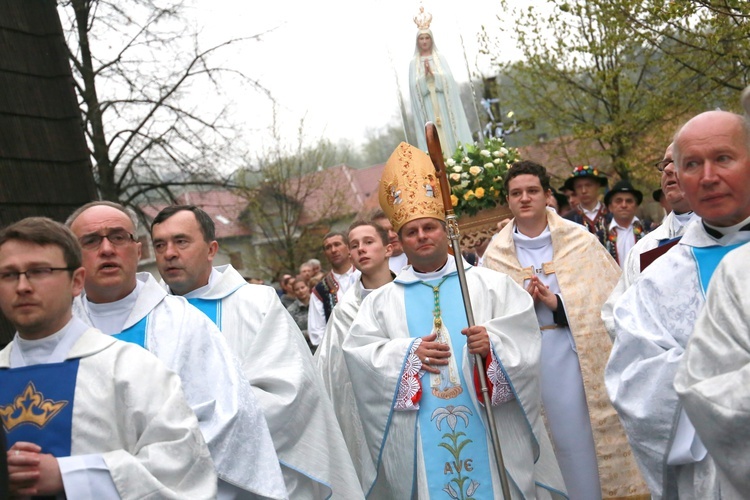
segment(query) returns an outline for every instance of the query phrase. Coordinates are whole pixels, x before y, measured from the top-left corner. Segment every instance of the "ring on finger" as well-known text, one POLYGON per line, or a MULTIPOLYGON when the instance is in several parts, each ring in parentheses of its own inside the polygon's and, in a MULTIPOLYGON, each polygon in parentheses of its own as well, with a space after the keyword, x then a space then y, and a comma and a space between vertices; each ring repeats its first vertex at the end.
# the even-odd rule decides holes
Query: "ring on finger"
POLYGON ((428 357, 426 357, 424 363, 428 365, 430 364, 430 358, 428 357))

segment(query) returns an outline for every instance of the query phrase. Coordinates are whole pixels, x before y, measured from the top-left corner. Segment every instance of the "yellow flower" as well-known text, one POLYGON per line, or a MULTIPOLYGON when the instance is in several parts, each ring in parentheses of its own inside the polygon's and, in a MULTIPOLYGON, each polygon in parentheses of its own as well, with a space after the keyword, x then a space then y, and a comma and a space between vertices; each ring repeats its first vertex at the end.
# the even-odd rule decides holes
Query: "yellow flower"
POLYGON ((484 197, 485 193, 485 191, 483 187, 478 187, 475 191, 475 195, 477 199, 480 199, 484 197))
POLYGON ((475 196, 475 194, 473 190, 469 190, 463 195, 463 199, 467 201, 468 201, 475 196))
POLYGON ((482 172, 482 170, 480 167, 476 166, 471 166, 473 167, 470 167, 469 171, 471 175, 475 176, 482 172))
POLYGON ((459 200, 455 195, 451 194, 451 203, 453 207, 456 207, 458 205, 459 201, 459 200))
POLYGON ((459 182, 461 179, 461 174, 457 173, 451 173, 450 175, 450 179, 455 182, 459 182))

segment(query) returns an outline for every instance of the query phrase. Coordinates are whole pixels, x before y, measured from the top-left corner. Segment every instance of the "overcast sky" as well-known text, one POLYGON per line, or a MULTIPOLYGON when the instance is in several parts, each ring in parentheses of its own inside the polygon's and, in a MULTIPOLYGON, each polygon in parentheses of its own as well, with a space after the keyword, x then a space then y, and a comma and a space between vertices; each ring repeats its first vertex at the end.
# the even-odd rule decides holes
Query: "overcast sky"
MULTIPOLYGON (((293 142, 300 118, 306 117, 306 134, 309 141, 324 137, 334 140, 347 139, 359 145, 367 128, 379 128, 398 119, 398 78, 403 98, 408 100, 408 64, 413 54, 417 28, 412 19, 418 11, 419 2, 412 0, 381 0, 377 2, 342 0, 278 0, 271 2, 232 0, 196 0, 195 21, 201 30, 202 43, 208 45, 234 37, 248 36, 271 30, 260 41, 244 44, 241 49, 224 52, 225 63, 257 79, 277 98, 282 129, 293 142)), ((500 10, 496 2, 485 0, 464 0, 459 2, 443 0, 425 3, 425 9, 433 14, 432 28, 437 47, 447 58, 456 80, 468 81, 467 60, 473 72, 479 70, 489 74, 488 61, 479 58, 477 37, 482 25, 494 33, 499 33, 504 24, 496 18, 500 10), (463 35, 466 59, 459 34, 463 35)), ((268 101, 256 93, 228 86, 237 116, 251 133, 253 142, 260 141, 271 121, 272 109, 268 101)), ((519 57, 513 43, 510 39, 505 57, 510 59, 519 57)))

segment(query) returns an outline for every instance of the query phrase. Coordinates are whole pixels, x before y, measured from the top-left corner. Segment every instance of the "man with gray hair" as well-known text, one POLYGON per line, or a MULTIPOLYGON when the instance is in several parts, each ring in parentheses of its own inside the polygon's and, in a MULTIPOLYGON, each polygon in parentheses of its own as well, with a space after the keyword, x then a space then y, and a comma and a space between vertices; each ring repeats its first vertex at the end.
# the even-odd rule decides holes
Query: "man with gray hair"
POLYGON ((308 260, 307 264, 311 265, 312 271, 312 275, 311 279, 316 283, 323 279, 324 275, 321 263, 318 259, 313 258, 308 260))
MULTIPOLYGON (((661 173, 661 185, 662 197, 666 199, 671 209, 660 226, 642 237, 633 247, 625 258, 620 279, 602 309, 602 318, 611 338, 614 339, 614 321, 612 312, 615 304, 627 288, 631 286, 645 266, 641 265, 641 255, 650 256, 649 252, 661 247, 664 252, 683 235, 689 223, 700 218, 690 208, 689 203, 678 184, 673 159, 673 144, 669 144, 661 161, 657 162, 655 166, 661 173)), ((655 261, 655 256, 650 259, 655 261)))
POLYGON ((118 339, 138 344, 162 359, 169 368, 180 376, 188 402, 195 412, 215 464, 219 479, 218 490, 219 498, 287 498, 279 464, 264 416, 249 383, 242 374, 220 331, 207 317, 181 297, 170 296, 149 273, 136 273, 142 244, 135 239, 137 221, 133 213, 117 203, 100 201, 87 204, 77 210, 68 218, 67 223, 81 244, 86 275, 83 293, 74 302, 74 313, 85 322, 118 339))
POLYGON ((705 303, 705 292, 714 270, 727 252, 750 241, 750 126, 744 117, 723 111, 709 111, 692 118, 676 134, 673 147, 678 181, 690 206, 703 220, 690 225, 677 245, 649 266, 617 302, 614 308, 615 341, 605 373, 607 390, 624 426, 653 498, 720 498, 720 487, 714 463, 682 408, 673 385, 676 371, 694 327, 695 322, 705 303))

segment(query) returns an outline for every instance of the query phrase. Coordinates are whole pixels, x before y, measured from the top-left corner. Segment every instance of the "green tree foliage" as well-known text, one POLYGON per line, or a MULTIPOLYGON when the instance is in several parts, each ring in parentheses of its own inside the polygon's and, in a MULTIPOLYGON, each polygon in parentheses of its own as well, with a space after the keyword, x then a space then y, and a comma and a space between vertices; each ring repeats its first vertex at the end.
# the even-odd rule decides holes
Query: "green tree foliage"
POLYGON ((633 34, 661 51, 664 56, 699 76, 707 79, 726 91, 742 91, 750 82, 750 2, 742 0, 706 0, 678 1, 648 0, 643 3, 643 8, 636 11, 622 9, 619 14, 624 18, 633 34))
MULTIPOLYGON (((660 46, 650 43, 634 31, 632 18, 647 19, 651 14, 649 2, 633 0, 574 0, 564 3, 549 0, 545 8, 531 6, 515 10, 507 9, 516 24, 512 32, 524 56, 520 62, 498 65, 508 84, 503 100, 524 111, 540 132, 552 137, 573 136, 577 141, 577 147, 604 152, 610 172, 624 179, 655 181, 656 174, 646 166, 662 154, 679 123, 692 114, 705 109, 707 103, 725 102, 717 93, 718 84, 666 55, 660 46)), ((483 39, 484 51, 498 57, 507 40, 494 39, 485 33, 483 39)))

